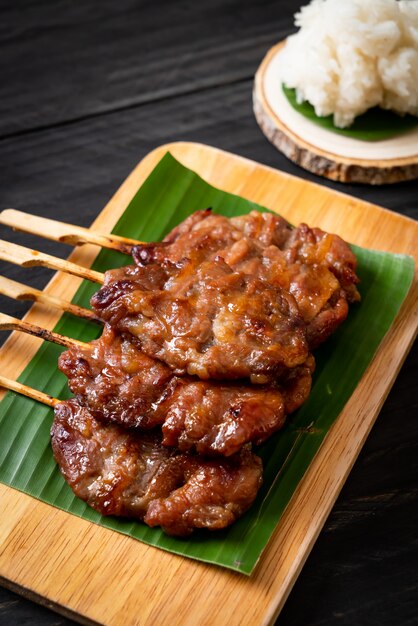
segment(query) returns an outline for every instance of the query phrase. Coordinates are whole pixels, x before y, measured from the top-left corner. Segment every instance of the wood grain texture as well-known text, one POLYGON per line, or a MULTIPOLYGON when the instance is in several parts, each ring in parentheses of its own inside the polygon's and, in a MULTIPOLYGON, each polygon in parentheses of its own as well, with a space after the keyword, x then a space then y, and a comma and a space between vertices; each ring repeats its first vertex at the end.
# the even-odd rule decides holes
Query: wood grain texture
POLYGON ((55 2, 22 0, 18 3, 5 0, 1 3, 2 24, 0 28, 0 42, 3 52, 0 59, 0 137, 102 114, 225 84, 251 79, 265 50, 292 30, 291 21, 283 22, 284 11, 289 17, 296 6, 295 0, 260 0, 256 4, 250 0, 213 0, 206 5, 185 0, 160 0, 154 8, 150 2, 129 0, 117 3, 107 0, 100 1, 100 11, 95 2, 55 2))
MULTIPOLYGON (((158 145, 179 139, 207 143, 315 182, 319 181, 318 177, 299 168, 276 150, 262 135, 252 114, 251 95, 252 80, 235 86, 223 86, 208 92, 178 97, 175 102, 158 102, 92 119, 1 141, 0 166, 5 185, 0 187, 0 201, 2 209, 8 206, 71 222, 76 213, 79 225, 89 226, 100 209, 139 160, 158 145)), ((362 185, 345 185, 323 179, 322 185, 368 200, 418 219, 418 183, 412 181, 393 186, 378 188, 362 185)), ((51 245, 42 249, 55 254, 63 247, 51 245)), ((16 242, 30 241, 21 237, 16 242)))
MULTIPOLYGON (((64 513, 1 485, 0 496, 5 513, 0 524, 0 575, 90 619, 109 624, 271 624, 284 601, 364 441, 409 348, 417 327, 417 282, 372 363, 312 464, 277 530, 254 575, 250 578, 167 554, 64 513)), ((241 195, 274 209, 279 203, 281 213, 296 222, 306 220, 338 233, 359 245, 417 255, 418 225, 412 221, 319 186, 308 185, 303 181, 251 162, 199 145, 177 143, 170 146, 170 151, 186 165, 198 171, 212 184, 241 195)), ((138 187, 165 151, 164 147, 150 154, 134 171, 116 194, 95 223, 101 230, 110 227, 138 187)), ((36 345, 26 338, 13 337, 4 345, 9 355, 16 355, 16 360, 6 362, 3 374, 11 376, 21 370, 36 345)), ((48 291, 59 290, 62 297, 69 297, 79 281, 56 276, 48 287, 48 291)), ((91 245, 73 252, 71 260, 89 265, 96 254, 91 245)), ((55 317, 35 306, 27 319, 52 325, 55 317)))
POLYGON ((415 155, 407 158, 365 159, 339 156, 321 148, 313 141, 313 137, 309 137, 296 132, 288 127, 277 111, 273 111, 266 95, 265 83, 267 70, 273 58, 284 46, 286 42, 279 42, 268 51, 256 73, 253 94, 253 106, 256 119, 262 131, 271 142, 292 161, 314 174, 345 183, 385 184, 418 179, 418 147, 415 155))

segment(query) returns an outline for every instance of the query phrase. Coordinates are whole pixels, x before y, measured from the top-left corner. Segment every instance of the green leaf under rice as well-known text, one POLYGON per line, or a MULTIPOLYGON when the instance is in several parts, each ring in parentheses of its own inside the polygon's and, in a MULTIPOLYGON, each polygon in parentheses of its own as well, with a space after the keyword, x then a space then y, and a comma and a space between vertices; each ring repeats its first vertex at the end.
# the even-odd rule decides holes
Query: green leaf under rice
POLYGON ((310 103, 306 101, 299 103, 296 96, 296 90, 282 85, 283 91, 287 99, 293 108, 303 116, 319 126, 330 131, 346 137, 366 141, 378 141, 392 138, 412 130, 418 126, 418 117, 410 115, 401 116, 391 111, 375 107, 357 117, 351 126, 347 128, 339 128, 334 125, 332 115, 320 117, 316 114, 314 108, 310 103))

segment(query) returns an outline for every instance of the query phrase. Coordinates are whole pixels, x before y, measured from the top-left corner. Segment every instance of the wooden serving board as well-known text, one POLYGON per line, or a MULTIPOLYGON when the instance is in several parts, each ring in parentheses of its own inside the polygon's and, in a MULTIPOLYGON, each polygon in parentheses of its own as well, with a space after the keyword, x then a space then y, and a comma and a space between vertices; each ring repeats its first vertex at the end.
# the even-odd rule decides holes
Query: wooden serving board
POLYGON ((268 51, 256 73, 253 92, 253 103, 254 113, 261 130, 272 143, 291 160, 307 170, 330 179, 342 182, 354 182, 376 184, 383 184, 418 178, 418 129, 387 140, 374 142, 362 141, 342 136, 321 128, 292 109, 281 89, 280 71, 281 65, 280 56, 286 42, 282 41, 268 51))
MULTIPOLYGON (((115 626, 139 624, 143 626, 266 625, 274 622, 325 521, 394 381, 416 333, 418 306, 418 282, 416 273, 413 285, 396 319, 355 391, 334 425, 304 477, 252 576, 247 577, 228 570, 172 555, 54 508, 6 486, 0 484, 0 575, 2 583, 83 623, 97 623, 115 626)), ((105 232, 112 228, 137 190, 167 150, 184 165, 196 171, 211 184, 276 210, 295 224, 304 221, 336 233, 361 246, 414 256, 417 262, 418 223, 373 205, 302 180, 242 158, 200 144, 175 143, 160 147, 144 158, 123 184, 92 226, 105 232)), ((3 375, 17 377, 39 347, 39 340, 13 333, 1 350, 3 375)), ((45 289, 70 299, 79 285, 79 279, 57 274, 45 289)), ((35 304, 27 316, 28 320, 52 328, 60 315, 35 304)), ((74 251, 70 258, 81 265, 91 265, 97 253, 97 247, 85 246, 74 251)))

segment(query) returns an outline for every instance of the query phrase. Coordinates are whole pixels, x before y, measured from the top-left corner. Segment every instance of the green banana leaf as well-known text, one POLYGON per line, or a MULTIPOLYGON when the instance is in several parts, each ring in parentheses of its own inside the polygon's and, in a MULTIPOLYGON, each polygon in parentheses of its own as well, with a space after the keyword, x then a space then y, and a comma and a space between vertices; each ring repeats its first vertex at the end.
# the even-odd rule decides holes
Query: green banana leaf
POLYGON ((333 115, 323 116, 319 116, 315 113, 315 109, 310 103, 306 101, 299 103, 296 96, 296 90, 282 85, 283 91, 287 99, 293 108, 309 120, 325 129, 344 136, 350 138, 366 141, 378 141, 388 139, 409 131, 418 126, 418 117, 410 115, 401 116, 391 111, 382 109, 379 107, 374 107, 357 117, 349 128, 339 128, 334 125, 333 120, 333 115))
MULTIPOLYGON (((75 497, 61 476, 52 456, 49 439, 49 431, 53 416, 53 410, 9 391, 0 405, 0 481, 68 512, 162 549, 188 557, 216 564, 247 574, 251 573, 298 484, 333 423, 346 403, 397 313, 412 281, 414 264, 412 258, 355 248, 358 256, 362 298, 361 305, 353 306, 346 324, 316 353, 317 365, 312 392, 308 401, 288 422, 285 428, 256 450, 264 460, 264 484, 254 505, 235 525, 219 533, 199 532, 187 539, 170 538, 157 529, 150 529, 142 523, 101 516, 75 497)), ((196 174, 183 166, 167 153, 141 187, 114 229, 114 233, 144 240, 159 240, 170 229, 195 210, 210 206, 215 211, 229 216, 247 213, 252 209, 267 210, 258 205, 210 186, 196 174)), ((56 364, 61 348, 45 342, 20 377, 21 382, 61 399, 69 397, 65 378, 57 369, 56 364)), ((64 314, 55 328, 57 332, 86 341, 96 338, 100 331, 96 325, 64 314)), ((127 257, 119 253, 102 250, 93 268, 100 271, 127 264, 127 257)), ((83 282, 73 301, 82 306, 88 306, 90 297, 96 288, 92 283, 83 282)))

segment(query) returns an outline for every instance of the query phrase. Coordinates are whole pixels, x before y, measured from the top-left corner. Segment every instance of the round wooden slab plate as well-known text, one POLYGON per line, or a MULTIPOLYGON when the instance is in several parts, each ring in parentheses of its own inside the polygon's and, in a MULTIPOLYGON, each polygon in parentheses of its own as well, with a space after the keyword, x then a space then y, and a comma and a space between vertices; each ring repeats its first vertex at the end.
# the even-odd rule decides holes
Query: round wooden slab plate
POLYGON ((393 183, 418 178, 418 127, 396 137, 384 140, 370 142, 346 137, 323 128, 306 118, 294 109, 288 101, 281 87, 281 55, 285 44, 284 40, 269 50, 256 73, 253 96, 253 106, 256 119, 263 132, 272 143, 291 160, 307 170, 319 175, 341 182, 355 182, 373 184, 393 183))

